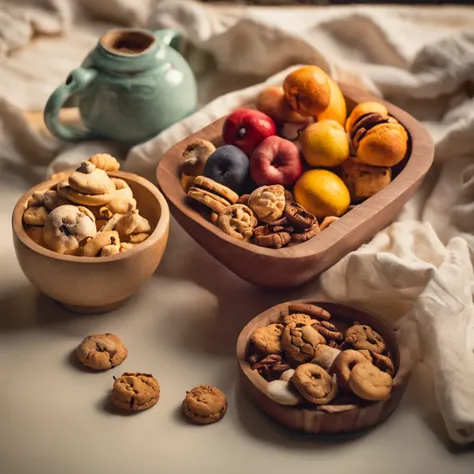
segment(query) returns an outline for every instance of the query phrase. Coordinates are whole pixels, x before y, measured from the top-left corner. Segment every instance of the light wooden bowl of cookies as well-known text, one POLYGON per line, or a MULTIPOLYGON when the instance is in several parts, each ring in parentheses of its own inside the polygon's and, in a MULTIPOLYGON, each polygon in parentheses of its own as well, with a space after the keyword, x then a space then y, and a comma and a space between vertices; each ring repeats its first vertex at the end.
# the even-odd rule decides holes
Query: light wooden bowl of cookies
POLYGON ((48 180, 33 187, 19 199, 13 211, 12 222, 14 245, 19 264, 28 280, 42 292, 71 310, 84 313, 96 313, 108 311, 119 307, 131 297, 156 270, 161 260, 167 244, 170 218, 168 205, 164 197, 152 183, 137 175, 120 171, 108 172, 110 177, 124 180, 132 190, 141 215, 150 221, 151 233, 145 241, 122 253, 103 257, 90 257, 60 254, 46 248, 33 241, 26 232, 23 223, 23 214, 28 205, 28 201, 35 192, 50 190, 72 173, 61 173, 48 180))
POLYGON ((420 185, 433 162, 434 149, 432 141, 424 127, 408 113, 395 106, 353 86, 339 84, 347 103, 348 115, 358 102, 375 101, 385 104, 389 113, 405 126, 410 138, 407 158, 393 169, 395 177, 389 185, 342 216, 339 220, 307 242, 279 249, 261 247, 249 242, 238 240, 224 233, 205 216, 189 204, 180 182, 180 169, 183 159, 183 153, 187 146, 198 139, 208 140, 217 146, 223 145, 222 129, 226 116, 220 119, 172 147, 162 158, 157 169, 157 177, 159 185, 170 204, 172 214, 184 229, 204 248, 225 266, 245 280, 259 287, 274 288, 291 288, 300 286, 312 279, 341 259, 344 255, 370 240, 377 232, 390 223, 420 185))
POLYGON ((324 434, 350 433, 370 428, 382 422, 392 414, 399 404, 409 379, 409 370, 402 364, 395 331, 380 318, 346 306, 325 301, 297 300, 276 305, 257 316, 246 325, 238 337, 236 352, 241 375, 241 381, 246 391, 262 411, 279 423, 289 428, 302 432, 324 434), (374 329, 384 339, 395 369, 391 393, 383 401, 365 401, 346 391, 339 389, 338 395, 326 405, 322 406, 306 402, 297 406, 282 405, 270 398, 267 393, 269 382, 256 370, 252 368, 249 357, 254 351, 251 335, 258 329, 279 322, 290 313, 289 306, 294 304, 315 304, 331 313, 330 321, 336 325, 340 331, 344 331, 357 321, 374 329))

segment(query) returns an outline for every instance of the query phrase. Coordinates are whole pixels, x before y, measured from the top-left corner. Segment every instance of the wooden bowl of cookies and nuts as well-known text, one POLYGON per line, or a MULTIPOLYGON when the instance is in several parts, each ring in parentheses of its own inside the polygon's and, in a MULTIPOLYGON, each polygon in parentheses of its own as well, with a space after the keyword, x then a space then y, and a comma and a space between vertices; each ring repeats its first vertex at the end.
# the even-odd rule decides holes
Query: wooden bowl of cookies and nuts
POLYGON ((326 269, 352 250, 364 243, 391 221, 420 184, 432 163, 434 148, 427 131, 408 113, 355 87, 336 83, 317 66, 305 66, 289 73, 281 87, 271 87, 263 91, 251 108, 241 108, 222 118, 174 146, 162 157, 157 170, 158 182, 170 204, 173 215, 188 233, 211 254, 236 274, 257 286, 273 288, 288 288, 300 286, 326 269))
POLYGON ((12 222, 15 249, 20 266, 30 282, 46 294, 71 309, 83 312, 102 312, 121 306, 153 274, 160 262, 166 247, 169 228, 169 210, 165 199, 155 186, 143 178, 133 174, 119 171, 120 163, 109 154, 97 154, 82 163, 75 171, 59 173, 29 190, 18 201, 13 211, 12 222))
POLYGON ((405 390, 409 377, 409 370, 402 364, 395 331, 379 317, 345 306, 324 301, 300 300, 276 305, 250 321, 240 334, 237 343, 237 357, 245 389, 264 412, 281 424, 296 430, 312 433, 347 433, 370 428, 384 421, 397 407, 405 390))

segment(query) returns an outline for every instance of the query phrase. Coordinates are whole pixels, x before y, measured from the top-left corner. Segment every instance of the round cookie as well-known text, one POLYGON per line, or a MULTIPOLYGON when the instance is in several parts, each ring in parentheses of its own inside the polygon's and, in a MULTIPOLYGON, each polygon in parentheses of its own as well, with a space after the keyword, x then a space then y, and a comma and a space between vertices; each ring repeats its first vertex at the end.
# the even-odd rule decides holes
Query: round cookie
POLYGON ((113 182, 104 170, 97 168, 91 161, 83 161, 79 167, 73 172, 68 181, 69 186, 75 191, 80 193, 87 194, 98 195, 111 193, 115 191, 115 186, 113 182))
POLYGON ((386 348, 385 342, 380 334, 379 334, 369 326, 357 324, 345 330, 345 341, 347 344, 351 344, 354 349, 367 349, 380 354, 384 352, 386 348))
POLYGON ((118 366, 127 358, 128 352, 126 348, 119 337, 110 333, 86 336, 76 349, 75 353, 78 360, 82 365, 93 370, 106 370, 118 366))
POLYGON ((281 341, 282 349, 286 352, 287 357, 299 363, 303 363, 311 361, 314 357, 316 347, 320 344, 325 344, 326 342, 324 337, 310 325, 303 323, 294 322, 289 324, 285 327, 281 341))
POLYGON ((388 373, 384 372, 369 362, 365 361, 358 364, 352 369, 349 380, 349 387, 354 394, 365 400, 374 401, 380 401, 386 399, 390 394, 392 389, 393 383, 392 377, 388 373))
POLYGON ((250 208, 241 204, 235 204, 228 207, 219 213, 216 224, 223 232, 239 240, 247 241, 252 237, 254 229, 258 223, 258 221, 250 208))
POLYGON ((312 403, 320 405, 325 405, 334 399, 338 392, 338 388, 333 376, 331 376, 328 372, 318 365, 307 363, 297 367, 291 380, 301 395, 307 400, 312 403))
POLYGON ((187 418, 198 424, 210 424, 219 421, 226 414, 227 408, 227 401, 223 392, 215 387, 208 385, 202 385, 192 389, 191 391, 187 392, 186 396, 182 404, 183 411, 187 418))
POLYGON ((157 380, 151 374, 141 373, 130 373, 126 372, 120 377, 115 380, 112 391, 112 403, 121 410, 128 412, 132 412, 144 410, 151 408, 158 402, 160 394, 160 388, 157 380))
POLYGON ((265 354, 277 354, 282 352, 281 338, 283 333, 284 327, 282 324, 270 324, 270 325, 263 327, 257 329, 251 336, 251 340, 255 347, 261 352, 265 354))
POLYGON ((107 193, 94 195, 92 194, 86 194, 73 190, 67 183, 63 181, 58 183, 57 187, 57 191, 59 195, 65 198, 73 203, 82 205, 87 206, 102 206, 107 204, 113 199, 114 195, 114 191, 107 193))
POLYGON ((364 355, 359 352, 354 350, 349 349, 341 352, 334 361, 334 362, 331 368, 332 372, 336 375, 338 385, 341 388, 347 389, 350 376, 353 369, 357 364, 367 362, 367 360, 364 355))
POLYGON ((263 186, 258 188, 252 192, 249 198, 249 207, 254 211, 258 218, 264 222, 270 222, 278 220, 282 217, 285 205, 285 195, 283 186, 279 185, 272 185, 268 186, 263 186))
POLYGON ((43 233, 43 238, 45 243, 48 248, 62 254, 69 254, 75 252, 87 238, 95 237, 97 232, 94 220, 79 207, 68 205, 64 205, 56 208, 50 213, 45 223, 43 233))

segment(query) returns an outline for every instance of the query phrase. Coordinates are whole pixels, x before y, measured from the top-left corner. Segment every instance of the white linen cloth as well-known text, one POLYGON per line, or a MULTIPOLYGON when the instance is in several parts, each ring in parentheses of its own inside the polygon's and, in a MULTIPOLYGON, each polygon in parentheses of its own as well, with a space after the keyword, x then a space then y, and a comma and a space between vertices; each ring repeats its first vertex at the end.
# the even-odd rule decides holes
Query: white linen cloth
POLYGON ((100 142, 64 145, 40 136, 30 129, 15 106, 40 108, 51 91, 83 57, 107 25, 84 23, 86 17, 102 18, 111 23, 156 27, 176 27, 183 31, 191 45, 188 56, 199 76, 202 109, 148 142, 129 150, 123 168, 144 175, 155 182, 155 168, 160 158, 171 145, 235 108, 253 100, 257 93, 269 85, 280 83, 290 67, 307 63, 319 65, 337 79, 361 85, 406 109, 422 121, 431 134, 436 145, 436 163, 419 192, 404 209, 396 222, 376 235, 370 243, 351 253, 321 276, 320 285, 328 297, 376 312, 398 326, 402 343, 414 361, 421 359, 433 379, 436 398, 450 436, 458 444, 474 442, 474 311, 472 299, 473 272, 472 267, 474 215, 474 98, 474 10, 466 8, 348 7, 321 8, 311 7, 270 9, 237 7, 219 8, 182 0, 135 2, 131 0, 116 0, 107 3, 82 0, 75 11, 80 21, 71 23, 73 7, 67 0, 45 0, 28 7, 25 2, 7 2, 0 14, 0 53, 5 55, 35 34, 54 34, 67 31, 61 57, 46 57, 55 47, 38 42, 31 47, 35 54, 29 56, 28 48, 2 61, 0 76, 0 131, 2 180, 17 180, 23 186, 79 161, 96 151, 107 150, 122 156, 125 152, 120 145, 100 142), (28 59, 28 70, 34 69, 34 61, 45 63, 39 79, 17 69, 28 59))

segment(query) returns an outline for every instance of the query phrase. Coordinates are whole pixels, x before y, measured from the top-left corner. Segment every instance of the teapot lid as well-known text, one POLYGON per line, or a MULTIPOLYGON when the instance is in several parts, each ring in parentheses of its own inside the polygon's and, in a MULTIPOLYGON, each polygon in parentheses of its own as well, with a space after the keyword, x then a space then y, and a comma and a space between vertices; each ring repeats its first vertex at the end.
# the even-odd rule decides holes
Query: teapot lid
POLYGON ((141 55, 156 46, 157 39, 151 32, 139 29, 130 29, 124 28, 122 29, 114 29, 109 31, 102 36, 99 41, 100 47, 110 54, 129 57, 134 56, 141 55))

